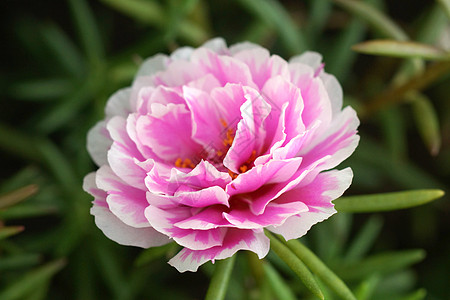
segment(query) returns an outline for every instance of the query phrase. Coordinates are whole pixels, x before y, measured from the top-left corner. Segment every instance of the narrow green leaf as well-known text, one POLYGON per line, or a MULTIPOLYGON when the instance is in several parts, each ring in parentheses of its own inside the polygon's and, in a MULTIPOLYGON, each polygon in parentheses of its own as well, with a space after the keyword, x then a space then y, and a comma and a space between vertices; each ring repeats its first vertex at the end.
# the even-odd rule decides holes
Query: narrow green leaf
POLYGON ((441 197, 445 194, 442 190, 432 189, 428 190, 416 190, 400 192, 387 193, 367 195, 342 197, 334 201, 336 210, 340 212, 344 212, 359 213, 368 212, 387 211, 408 208, 425 204, 441 197))
POLYGON ((102 37, 97 26, 95 18, 91 9, 88 4, 86 0, 69 0, 69 3, 74 20, 77 27, 78 33, 80 37, 81 42, 86 53, 91 63, 96 63, 100 62, 104 55, 104 51, 102 43, 102 37))
POLYGON ((32 184, 21 188, 16 190, 0 196, 0 209, 4 209, 5 208, 13 205, 20 202, 33 195, 37 193, 38 189, 37 185, 32 184))
POLYGON ((0 227, 0 240, 2 240, 14 235, 15 235, 23 231, 25 227, 21 226, 6 226, 4 227, 0 227))
POLYGON ((372 28, 384 37, 402 41, 408 40, 408 37, 404 31, 399 27, 389 18, 377 9, 370 5, 361 1, 351 0, 332 0, 339 5, 368 23, 372 28))
POLYGON ((309 41, 314 41, 321 36, 321 33, 326 24, 329 20, 329 16, 332 10, 332 3, 328 0, 315 0, 310 2, 310 7, 308 15, 308 21, 305 30, 309 41))
POLYGON ((49 78, 45 79, 37 79, 19 82, 13 84, 9 89, 9 93, 13 96, 24 100, 39 101, 46 101, 53 100, 57 98, 65 96, 71 92, 74 87, 73 82, 67 79, 59 78, 49 78))
POLYGON ((224 300, 228 286, 229 281, 231 276, 235 260, 236 260, 236 254, 231 257, 224 260, 220 260, 215 263, 216 265, 213 276, 210 283, 205 299, 206 300, 224 300))
POLYGON ((376 55, 406 58, 420 58, 430 60, 450 60, 450 54, 442 50, 430 45, 407 41, 383 40, 372 40, 355 45, 351 48, 356 51, 367 54, 376 55))
POLYGON ((338 273, 343 278, 350 280, 367 277, 373 274, 385 274, 400 270, 423 260, 425 256, 425 251, 418 249, 413 250, 408 250, 378 254, 357 262, 349 264, 345 264, 337 267, 338 273))
POLYGON ((401 298, 400 300, 422 300, 426 299, 427 293, 425 289, 420 289, 412 293, 401 298))
POLYGON ((314 295, 320 299, 324 299, 324 296, 312 273, 310 271, 305 264, 306 262, 302 259, 296 256, 294 253, 272 234, 266 230, 266 235, 269 237, 272 250, 296 273, 305 285, 314 295))
POLYGON ((39 156, 34 149, 35 139, 21 132, 16 129, 0 123, 0 149, 4 150, 18 157, 21 157, 33 161, 39 161, 39 156))
POLYGON ((279 273, 270 265, 271 264, 266 262, 263 266, 265 275, 270 286, 273 292, 277 299, 290 300, 295 300, 296 298, 294 294, 290 288, 286 283, 279 273))
POLYGON ((30 204, 21 204, 9 208, 5 210, 0 210, 0 219, 7 220, 20 219, 45 215, 54 214, 58 211, 57 207, 50 205, 46 205, 38 204, 40 205, 30 204))
POLYGON ((341 279, 331 270, 310 250, 297 240, 291 240, 285 243, 293 253, 305 263, 310 270, 314 273, 332 290, 340 297, 345 300, 356 300, 356 298, 351 291, 341 279))
POLYGON ((136 0, 130 0, 126 1, 118 0, 100 0, 105 4, 114 8, 122 13, 131 17, 137 21, 148 24, 159 26, 165 23, 165 12, 159 3, 154 1, 136 0))
POLYGON ((351 73, 351 66, 358 54, 348 49, 356 43, 360 42, 364 37, 366 26, 361 20, 354 18, 339 34, 334 45, 328 49, 325 49, 325 54, 326 68, 327 72, 337 77, 340 81, 345 79, 348 74, 351 73))
POLYGON ((431 102, 425 95, 417 93, 412 93, 407 97, 412 101, 411 103, 414 117, 417 128, 425 144, 432 155, 437 155, 440 149, 441 145, 441 136, 439 126, 439 122, 437 114, 431 102))
POLYGON ((23 269, 32 267, 39 263, 42 257, 38 254, 30 253, 23 254, 17 254, 6 256, 2 253, 2 257, 0 260, 0 272, 8 271, 12 270, 17 271, 23 269))
POLYGON ((448 18, 450 19, 450 0, 437 0, 442 7, 445 12, 446 13, 448 18))
POLYGON ((350 245, 347 252, 345 261, 355 261, 359 259, 365 255, 371 247, 376 239, 381 230, 382 226, 382 219, 377 216, 372 216, 363 226, 358 233, 350 245))
POLYGON ((293 21, 289 14, 280 3, 273 0, 263 0, 259 1, 245 0, 239 0, 240 3, 261 20, 272 26, 277 30, 286 49, 292 53, 290 54, 297 54, 303 52, 308 48, 304 37, 293 21))
POLYGON ((356 296, 358 300, 367 300, 371 299, 372 295, 376 292, 380 279, 378 275, 373 275, 375 276, 370 276, 368 279, 363 281, 358 287, 355 292, 355 296, 356 296))
POLYGON ((53 56, 56 60, 68 73, 78 77, 82 76, 84 71, 85 63, 79 51, 67 35, 56 25, 51 23, 41 26, 40 31, 42 37, 47 46, 50 50, 53 56))
POLYGON ((32 293, 33 293, 34 289, 44 283, 48 280, 55 274, 63 268, 65 264, 65 260, 56 260, 34 270, 27 273, 21 278, 16 281, 0 292, 0 299, 5 300, 9 300, 22 299, 32 293))
MULTIPOLYGON (((135 0, 129 0, 125 1, 119 0, 101 0, 101 1, 126 15, 127 15, 139 22, 155 26, 161 29, 165 29, 167 25, 167 15, 165 10, 155 1, 135 0)), ((179 27, 179 35, 190 42, 197 45, 205 41, 209 36, 208 32, 203 28, 194 23, 189 20, 184 20, 179 27)))

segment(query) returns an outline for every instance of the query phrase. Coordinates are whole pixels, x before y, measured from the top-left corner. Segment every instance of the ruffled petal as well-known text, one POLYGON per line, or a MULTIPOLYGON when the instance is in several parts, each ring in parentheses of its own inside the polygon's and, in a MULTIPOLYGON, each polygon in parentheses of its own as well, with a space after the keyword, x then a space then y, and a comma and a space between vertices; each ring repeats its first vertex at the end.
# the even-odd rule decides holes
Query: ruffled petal
POLYGON ((248 50, 241 51, 233 55, 233 57, 243 62, 248 66, 251 73, 253 82, 261 89, 264 85, 266 81, 275 76, 279 75, 289 81, 290 75, 288 65, 286 61, 280 57, 276 55, 270 56, 269 51, 261 47, 259 48, 255 48, 248 50))
POLYGON ((108 121, 107 128, 114 141, 108 152, 108 159, 109 165, 117 176, 130 185, 139 189, 145 189, 144 180, 146 174, 145 170, 136 163, 145 159, 137 148, 134 142, 130 138, 126 129, 126 120, 119 116, 117 116, 108 121))
POLYGON ((239 121, 233 142, 223 161, 224 166, 236 173, 241 173, 240 166, 250 159, 252 155, 259 153, 264 146, 266 132, 262 124, 272 111, 270 106, 257 91, 251 88, 244 88, 245 95, 243 96, 248 100, 240 107, 242 119, 239 121))
POLYGON ((192 127, 191 116, 185 105, 179 104, 171 104, 165 105, 154 103, 152 105, 152 114, 138 117, 136 124, 137 137, 143 145, 149 147, 161 159, 165 161, 174 161, 179 158, 187 158, 192 157, 201 152, 202 147, 191 139, 192 127))
POLYGON ((272 226, 267 229, 282 235, 287 240, 302 237, 311 227, 311 226, 328 218, 336 212, 332 203, 333 200, 341 196, 351 183, 353 175, 350 167, 340 171, 334 170, 319 174, 312 182, 305 186, 300 185, 281 196, 276 202, 287 203, 302 202, 307 205, 308 211, 298 214, 287 219, 285 223, 280 226, 272 226))
POLYGON ((297 171, 302 161, 302 158, 297 157, 292 159, 282 160, 272 160, 265 164, 256 166, 246 172, 241 174, 226 186, 226 192, 231 196, 239 194, 243 194, 255 191, 262 187, 263 185, 268 184, 266 185, 288 181, 297 171))
POLYGON ((146 192, 128 185, 118 177, 114 173, 109 166, 103 166, 96 172, 96 186, 107 193, 106 201, 111 212, 123 222, 129 226, 139 228, 146 227, 150 227, 150 225, 145 217, 144 212, 145 208, 149 205, 146 199, 146 192))
POLYGON ((260 259, 266 256, 269 250, 269 240, 262 231, 246 230, 234 229, 230 228, 227 233, 222 246, 212 248, 200 251, 195 251, 186 248, 182 250, 174 257, 169 262, 169 264, 175 267, 180 272, 190 271, 194 272, 197 271, 198 267, 208 261, 212 260, 212 261, 224 259, 230 257, 240 250, 247 250, 255 252, 260 259))
POLYGON ((326 132, 317 132, 311 136, 310 140, 306 142, 298 154, 299 156, 303 157, 303 164, 306 166, 327 156, 329 157, 320 167, 321 170, 327 170, 335 167, 353 153, 359 141, 359 137, 357 134, 357 128, 359 125, 359 121, 354 110, 350 107, 346 107, 332 122, 326 132))
POLYGON ((193 52, 191 59, 193 63, 205 74, 213 74, 223 87, 228 83, 237 83, 255 88, 256 87, 252 80, 251 74, 247 65, 231 57, 218 54, 206 48, 199 48, 193 52))
POLYGON ((169 243, 170 239, 157 231, 150 227, 144 228, 137 228, 129 226, 124 223, 111 212, 106 201, 107 193, 99 189, 98 188, 95 183, 95 173, 90 173, 84 178, 83 189, 95 197, 90 213, 94 216, 97 227, 110 239, 122 245, 133 246, 145 248, 160 246, 169 243))
POLYGON ((132 112, 130 104, 131 88, 125 88, 120 90, 115 93, 108 99, 105 110, 105 114, 107 118, 111 118, 115 116, 121 116, 126 118, 128 114, 132 112))
POLYGON ((89 130, 87 137, 87 149, 90 155, 94 161, 98 166, 104 165, 108 163, 107 158, 107 153, 111 146, 113 142, 107 129, 106 128, 106 121, 102 121, 97 123, 94 127, 89 130))
POLYGON ((215 100, 210 97, 210 95, 203 91, 185 86, 183 89, 183 95, 186 102, 191 113, 192 125, 192 137, 197 143, 202 144, 204 148, 213 152, 223 147, 221 133, 224 129, 220 121, 221 118, 215 100))
POLYGON ((308 207, 302 202, 295 202, 278 204, 272 202, 267 205, 263 213, 259 215, 255 215, 249 209, 234 209, 229 212, 223 214, 225 219, 237 228, 244 229, 260 229, 271 225, 276 226, 282 225, 289 217, 296 215, 302 212, 308 211, 308 207))
POLYGON ((163 210, 154 206, 148 206, 145 211, 145 215, 153 228, 162 233, 170 237, 180 245, 193 250, 203 250, 222 245, 227 229, 225 228, 214 228, 207 230, 182 229, 173 225, 192 216, 191 208, 185 207, 179 207, 171 209, 165 209, 163 210))

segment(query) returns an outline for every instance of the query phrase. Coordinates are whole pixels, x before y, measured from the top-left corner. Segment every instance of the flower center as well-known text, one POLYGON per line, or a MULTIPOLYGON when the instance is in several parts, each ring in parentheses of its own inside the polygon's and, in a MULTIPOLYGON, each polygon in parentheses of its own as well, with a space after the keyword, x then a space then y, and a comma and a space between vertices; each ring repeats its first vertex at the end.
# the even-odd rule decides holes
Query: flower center
MULTIPOLYGON (((229 127, 227 122, 223 118, 219 121, 224 128, 223 140, 222 141, 224 147, 221 149, 215 151, 215 157, 212 158, 213 161, 222 163, 225 156, 231 147, 233 143, 235 137, 235 133, 232 128, 229 127)), ((254 160, 256 159, 256 150, 253 150, 249 158, 238 168, 239 174, 227 169, 228 173, 233 180, 240 174, 244 173, 253 167, 254 160)), ((194 169, 195 165, 190 158, 181 159, 183 158, 177 158, 174 164, 176 168, 187 168, 194 169)))

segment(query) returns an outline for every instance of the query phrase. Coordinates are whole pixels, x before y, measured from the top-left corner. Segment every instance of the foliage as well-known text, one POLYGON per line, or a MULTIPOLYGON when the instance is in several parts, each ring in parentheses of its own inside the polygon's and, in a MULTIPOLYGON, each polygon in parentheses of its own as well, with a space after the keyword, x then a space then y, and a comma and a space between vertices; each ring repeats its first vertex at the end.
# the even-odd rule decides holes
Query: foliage
POLYGON ((155 0, 70 0, 66 1, 5 1, 1 3, 4 42, 2 48, 0 123, 0 149, 2 156, 0 199, 0 299, 199 299, 207 295, 208 299, 316 299, 314 295, 327 299, 425 299, 450 299, 447 280, 450 276, 449 243, 448 197, 412 210, 375 214, 367 213, 409 207, 425 203, 441 196, 449 188, 450 176, 449 32, 450 4, 448 0, 412 2, 408 1, 354 0, 257 1, 155 0), (263 262, 246 253, 239 253, 234 259, 205 265, 195 274, 179 274, 165 263, 179 249, 174 244, 144 251, 116 245, 101 234, 89 214, 90 197, 81 190, 82 177, 95 168, 85 149, 86 131, 102 118, 106 99, 117 89, 129 85, 140 62, 146 57, 184 45, 197 46, 213 36, 222 36, 231 44, 245 39, 258 43, 287 58, 308 49, 323 53, 327 71, 336 75, 344 87, 345 101, 357 109, 362 119, 360 145, 353 157, 344 163, 355 172, 354 182, 347 196, 336 201, 336 207, 343 212, 316 226, 300 241, 285 242, 272 235, 272 251, 263 262), (205 284, 212 278, 210 288, 205 284))

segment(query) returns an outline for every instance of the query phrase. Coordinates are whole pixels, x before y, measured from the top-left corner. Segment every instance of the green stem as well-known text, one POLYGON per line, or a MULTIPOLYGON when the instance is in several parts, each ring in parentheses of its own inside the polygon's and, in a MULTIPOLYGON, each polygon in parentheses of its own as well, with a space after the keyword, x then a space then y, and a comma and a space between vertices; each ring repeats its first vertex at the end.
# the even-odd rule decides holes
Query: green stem
POLYGON ((345 300, 356 300, 356 298, 351 291, 341 279, 331 270, 310 250, 302 244, 297 240, 291 240, 285 243, 292 252, 305 263, 308 268, 313 272, 339 296, 345 300))
POLYGON ((216 267, 212 278, 206 295, 205 300, 222 300, 225 298, 226 292, 236 257, 236 254, 231 257, 227 259, 216 262, 216 267))
POLYGON ((313 275, 306 266, 302 260, 298 257, 287 247, 281 242, 272 234, 266 230, 265 234, 269 237, 271 245, 271 249, 296 273, 308 289, 316 296, 321 299, 325 299, 323 294, 313 275))

